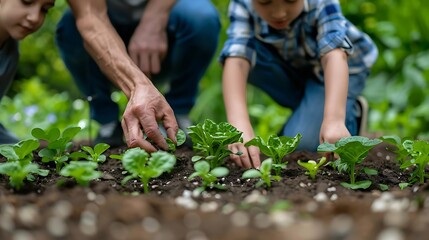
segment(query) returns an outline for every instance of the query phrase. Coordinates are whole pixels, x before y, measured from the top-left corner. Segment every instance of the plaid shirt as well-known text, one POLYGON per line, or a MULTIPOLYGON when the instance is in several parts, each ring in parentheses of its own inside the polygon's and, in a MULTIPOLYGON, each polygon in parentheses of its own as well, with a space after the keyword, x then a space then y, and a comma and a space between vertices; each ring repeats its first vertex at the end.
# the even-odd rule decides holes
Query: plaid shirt
POLYGON ((323 55, 334 49, 341 48, 348 54, 349 74, 358 73, 371 67, 377 59, 378 51, 375 45, 367 35, 359 30, 343 16, 338 0, 304 0, 304 9, 300 16, 291 23, 289 28, 285 30, 277 30, 270 27, 265 21, 261 19, 252 6, 252 0, 231 0, 229 7, 230 26, 227 31, 228 36, 218 61, 223 63, 227 57, 242 57, 250 61, 253 67, 256 63, 257 52, 256 53, 251 40, 255 38, 260 41, 273 46, 283 58, 297 68, 306 67, 311 67, 316 75, 323 80, 323 71, 320 60, 323 55))

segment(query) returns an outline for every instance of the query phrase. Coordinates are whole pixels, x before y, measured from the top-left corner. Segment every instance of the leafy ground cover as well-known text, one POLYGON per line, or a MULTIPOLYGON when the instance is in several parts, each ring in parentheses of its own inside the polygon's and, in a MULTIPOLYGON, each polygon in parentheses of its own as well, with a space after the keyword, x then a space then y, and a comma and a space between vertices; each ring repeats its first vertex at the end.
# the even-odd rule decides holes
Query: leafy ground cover
MULTIPOLYGON (((281 171, 281 181, 272 181, 269 189, 265 185, 255 186, 259 179, 242 179, 243 170, 226 160, 226 165, 230 171, 228 176, 219 179, 219 183, 225 186, 225 190, 207 188, 203 193, 194 190, 202 186, 198 177, 188 180, 194 170, 192 159, 194 152, 186 147, 180 147, 175 151, 176 165, 171 171, 149 181, 149 192, 144 194, 144 186, 137 178, 121 183, 126 176, 124 167, 118 159, 108 158, 98 166, 102 176, 85 187, 78 185, 75 180, 57 174, 55 163, 41 164, 43 160, 34 153, 36 161, 51 172, 47 177, 35 175, 35 180, 26 184, 18 191, 10 187, 6 176, 0 176, 0 239, 382 239, 425 239, 429 231, 429 203, 427 183, 419 184, 400 189, 399 184, 408 181, 409 173, 402 171, 392 152, 387 150, 384 142, 372 149, 359 167, 378 170, 378 175, 366 175, 362 172, 355 178, 371 180, 372 184, 367 190, 351 190, 342 186, 341 182, 349 182, 349 174, 340 174, 329 166, 320 167, 314 180, 305 174, 306 170, 299 165, 298 161, 315 160, 321 157, 319 153, 294 152, 286 156, 287 168, 281 171)), ((123 154, 126 147, 106 150, 106 156, 123 154)))

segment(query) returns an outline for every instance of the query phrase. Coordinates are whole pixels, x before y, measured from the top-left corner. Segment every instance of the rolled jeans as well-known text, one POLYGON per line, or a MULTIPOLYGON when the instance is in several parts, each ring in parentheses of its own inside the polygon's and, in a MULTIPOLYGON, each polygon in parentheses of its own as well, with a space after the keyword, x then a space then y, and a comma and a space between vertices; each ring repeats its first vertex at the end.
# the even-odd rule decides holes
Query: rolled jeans
MULTIPOLYGON (((249 74, 248 82, 264 91, 275 101, 281 106, 292 109, 292 113, 279 134, 292 137, 299 133, 303 136, 297 149, 315 152, 320 143, 319 140, 321 126, 323 119, 324 111, 325 93, 324 80, 319 78, 312 72, 312 68, 296 68, 282 58, 273 47, 253 38, 257 58, 256 63, 249 74)), ((346 115, 345 124, 351 135, 356 135, 358 132, 357 116, 359 111, 356 99, 362 93, 369 72, 365 71, 358 74, 353 74, 349 75, 349 81, 348 94, 346 106, 346 115)))
MULTIPOLYGON (((167 26, 168 46, 168 52, 161 64, 161 70, 159 74, 152 76, 152 80, 155 85, 167 83, 169 87, 164 96, 176 114, 188 114, 194 105, 198 89, 199 82, 209 65, 217 48, 220 26, 218 12, 209 0, 178 0, 171 10, 167 26)), ((68 9, 58 24, 56 34, 56 42, 63 60, 79 89, 87 97, 91 96, 90 106, 91 118, 102 124, 119 120, 119 107, 111 98, 111 93, 113 89, 113 85, 100 70, 95 62, 85 50, 81 36, 77 29, 73 15, 68 9)), ((138 21, 128 23, 116 22, 109 9, 109 17, 113 25, 124 42, 127 46, 138 24, 138 21)))

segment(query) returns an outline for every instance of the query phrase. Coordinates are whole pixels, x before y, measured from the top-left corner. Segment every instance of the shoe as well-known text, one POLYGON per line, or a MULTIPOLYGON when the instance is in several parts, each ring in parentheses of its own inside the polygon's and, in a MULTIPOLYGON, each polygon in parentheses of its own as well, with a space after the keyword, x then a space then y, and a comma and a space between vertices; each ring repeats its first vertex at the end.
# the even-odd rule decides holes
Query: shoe
POLYGON ((109 123, 100 125, 98 134, 94 142, 94 146, 95 145, 99 143, 105 143, 109 145, 111 146, 109 147, 118 147, 126 145, 124 140, 124 136, 121 124, 118 122, 113 122, 109 123))
POLYGON ((369 106, 367 100, 362 96, 358 96, 356 100, 357 104, 357 118, 358 130, 358 134, 359 136, 363 136, 367 134, 367 126, 368 116, 369 106))
POLYGON ((20 141, 15 135, 11 133, 1 124, 0 125, 0 145, 3 144, 15 144, 19 142, 20 141))

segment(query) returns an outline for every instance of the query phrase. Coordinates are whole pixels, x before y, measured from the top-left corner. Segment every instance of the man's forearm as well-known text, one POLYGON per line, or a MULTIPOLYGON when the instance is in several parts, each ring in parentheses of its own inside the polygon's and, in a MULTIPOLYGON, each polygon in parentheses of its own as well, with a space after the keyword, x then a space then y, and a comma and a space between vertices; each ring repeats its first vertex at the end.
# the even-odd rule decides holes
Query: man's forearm
MULTIPOLYGON (((83 39, 86 49, 98 65, 104 74, 124 92, 128 98, 132 91, 139 85, 152 84, 134 63, 128 55, 125 46, 123 42, 111 24, 107 16, 105 6, 89 3, 81 3, 69 0, 71 8, 76 18, 77 27, 83 39)), ((100 1, 92 0, 88 2, 100 3, 100 1)))
POLYGON ((145 9, 144 12, 143 16, 141 20, 142 22, 146 21, 150 21, 156 19, 157 22, 160 21, 162 22, 164 26, 166 25, 169 17, 170 12, 172 8, 175 4, 177 0, 149 0, 145 9))

